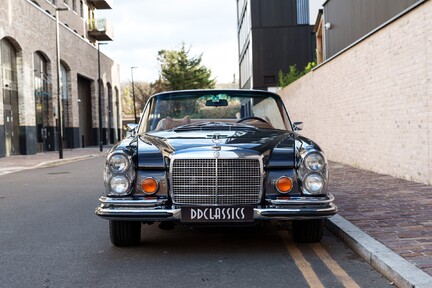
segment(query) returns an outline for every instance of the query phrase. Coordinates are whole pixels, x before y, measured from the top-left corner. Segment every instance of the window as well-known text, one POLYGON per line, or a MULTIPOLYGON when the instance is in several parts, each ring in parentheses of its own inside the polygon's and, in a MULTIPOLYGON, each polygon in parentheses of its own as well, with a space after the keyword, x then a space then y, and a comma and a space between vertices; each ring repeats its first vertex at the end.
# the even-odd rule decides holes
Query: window
POLYGON ((245 87, 246 83, 249 81, 252 76, 252 55, 250 52, 249 45, 245 50, 243 57, 241 60, 240 67, 240 87, 243 88, 248 88, 250 87, 245 87))
POLYGON ((11 43, 7 39, 2 39, 0 42, 0 67, 2 70, 2 78, 4 86, 9 90, 17 90, 17 68, 16 53, 15 49, 11 43))
POLYGON ((83 19, 84 15, 84 6, 83 1, 80 1, 80 15, 83 19))
POLYGON ((48 62, 44 55, 39 52, 35 52, 33 57, 34 61, 33 65, 35 89, 35 105, 36 127, 36 141, 37 151, 40 152, 46 151, 48 149, 47 128, 49 125, 49 107, 51 103, 52 94, 50 90, 51 82, 48 72, 48 62))
POLYGON ((247 1, 243 0, 238 0, 237 3, 238 1, 237 5, 238 11, 238 19, 241 19, 241 17, 245 3, 247 1))
POLYGON ((57 4, 57 0, 52 0, 52 4, 55 5, 57 4))
POLYGON ((72 7, 73 11, 77 12, 76 11, 76 0, 72 0, 72 7))
POLYGON ((68 77, 68 73, 67 69, 63 63, 61 63, 60 70, 61 70, 60 79, 60 83, 62 103, 62 107, 63 113, 62 112, 64 127, 66 127, 70 125, 69 120, 70 103, 69 98, 68 77))
POLYGON ((246 10, 246 12, 243 17, 242 20, 239 33, 239 37, 240 53, 241 53, 243 48, 245 47, 251 28, 251 18, 250 20, 251 15, 250 15, 249 11, 246 10))
POLYGON ((20 153, 20 137, 21 137, 19 129, 19 105, 18 96, 17 77, 18 73, 17 66, 17 57, 15 47, 6 39, 2 39, 0 42, 0 61, 1 75, 3 106, 4 127, 4 133, 0 139, 5 148, 6 156, 20 153))
POLYGON ((298 0, 296 1, 297 9, 297 24, 300 25, 309 24, 309 0, 298 0))

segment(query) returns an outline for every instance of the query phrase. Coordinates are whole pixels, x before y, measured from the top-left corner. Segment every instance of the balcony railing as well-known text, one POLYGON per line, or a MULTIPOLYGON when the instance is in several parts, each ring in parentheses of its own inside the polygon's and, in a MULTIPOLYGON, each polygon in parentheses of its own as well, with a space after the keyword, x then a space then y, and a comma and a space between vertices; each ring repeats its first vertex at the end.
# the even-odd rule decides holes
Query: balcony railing
POLYGON ((112 1, 110 0, 89 0, 89 4, 90 3, 97 9, 112 9, 112 1))
POLYGON ((105 19, 89 19, 88 22, 88 32, 89 36, 94 38, 99 41, 112 41, 113 39, 113 30, 110 22, 105 19))

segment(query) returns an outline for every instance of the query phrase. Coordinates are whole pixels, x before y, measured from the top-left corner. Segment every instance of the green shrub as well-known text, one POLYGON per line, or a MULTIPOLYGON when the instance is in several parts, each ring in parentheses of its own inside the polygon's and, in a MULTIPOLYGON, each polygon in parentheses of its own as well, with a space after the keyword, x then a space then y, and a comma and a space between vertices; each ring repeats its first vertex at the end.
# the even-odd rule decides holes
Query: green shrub
POLYGON ((289 66, 289 73, 284 73, 281 69, 278 74, 279 78, 279 86, 284 87, 288 86, 290 84, 309 72, 316 66, 316 62, 309 62, 303 71, 298 71, 296 65, 293 65, 289 66))

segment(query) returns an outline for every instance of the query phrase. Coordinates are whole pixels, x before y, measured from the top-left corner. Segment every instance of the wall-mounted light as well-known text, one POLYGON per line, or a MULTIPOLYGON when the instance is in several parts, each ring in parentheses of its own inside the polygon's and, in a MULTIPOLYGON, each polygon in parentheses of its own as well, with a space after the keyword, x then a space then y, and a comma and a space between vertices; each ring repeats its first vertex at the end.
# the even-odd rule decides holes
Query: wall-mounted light
POLYGON ((332 24, 328 22, 328 24, 327 22, 324 26, 326 30, 328 30, 332 28, 332 24))

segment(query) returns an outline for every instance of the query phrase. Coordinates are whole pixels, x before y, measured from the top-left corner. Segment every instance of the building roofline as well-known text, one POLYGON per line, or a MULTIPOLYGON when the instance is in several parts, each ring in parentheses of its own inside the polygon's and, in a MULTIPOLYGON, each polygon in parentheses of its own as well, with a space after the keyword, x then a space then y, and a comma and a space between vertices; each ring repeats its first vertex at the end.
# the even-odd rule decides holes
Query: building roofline
MULTIPOLYGON (((319 69, 319 68, 347 51, 358 44, 384 28, 397 20, 413 10, 419 6, 430 0, 418 0, 418 1, 396 15, 377 27, 365 35, 361 37, 332 56, 327 59, 324 60, 324 61, 313 68, 312 67, 312 71, 319 69)), ((325 3, 329 1, 331 0, 327 0, 325 3)))
POLYGON ((318 12, 314 26, 313 31, 316 32, 318 31, 321 21, 323 14, 323 9, 319 9, 318 12))

